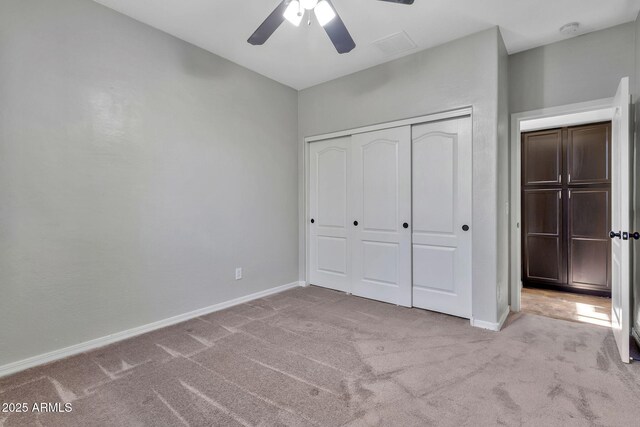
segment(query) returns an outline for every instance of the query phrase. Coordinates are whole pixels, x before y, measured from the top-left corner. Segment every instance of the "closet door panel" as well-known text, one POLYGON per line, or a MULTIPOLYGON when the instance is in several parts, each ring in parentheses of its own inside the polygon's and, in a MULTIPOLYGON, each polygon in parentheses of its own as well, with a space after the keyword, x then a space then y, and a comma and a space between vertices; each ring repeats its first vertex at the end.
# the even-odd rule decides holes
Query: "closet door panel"
POLYGON ((352 163, 353 180, 352 192, 353 208, 351 220, 354 239, 353 264, 353 293, 360 296, 411 307, 411 263, 410 230, 403 227, 403 223, 411 224, 410 139, 410 127, 400 127, 354 135, 352 149, 352 163))
POLYGON ((610 228, 610 190, 605 188, 570 189, 569 211, 569 284, 573 286, 606 291, 610 289, 610 260, 609 253, 611 249, 608 233, 610 228))
POLYGON ((522 156, 523 160, 522 171, 522 185, 556 185, 561 184, 562 166, 562 132, 559 128, 558 130, 543 131, 524 134, 522 138, 522 156))
POLYGON ((562 269, 559 259, 562 259, 562 249, 559 238, 548 236, 529 236, 527 240, 528 244, 527 263, 527 275, 528 279, 534 279, 560 283, 562 282, 562 269))
POLYGON ((414 212, 421 215, 414 215, 414 231, 440 234, 455 238, 454 225, 456 221, 456 205, 458 201, 458 150, 459 140, 457 130, 450 125, 450 132, 442 132, 444 123, 436 125, 416 126, 413 132, 412 150, 413 182, 413 204, 414 212))
POLYGON ((607 257, 610 250, 610 245, 605 241, 593 241, 582 239, 574 239, 571 243, 571 257, 570 284, 574 286, 586 288, 595 288, 605 290, 609 289, 608 279, 610 267, 607 264, 607 257))
POLYGON ((525 212, 525 224, 528 234, 536 234, 560 236, 561 232, 561 219, 562 209, 561 190, 557 189, 542 189, 540 190, 525 190, 524 194, 525 212))
POLYGON ((461 118, 413 126, 412 132, 412 193, 414 226, 412 232, 413 262, 413 306, 467 318, 471 318, 471 193, 472 189, 471 166, 472 147, 471 142, 471 118, 461 118))
POLYGON ((562 228, 562 189, 535 189, 523 191, 523 229, 524 237, 523 246, 524 280, 544 281, 554 284, 561 284, 565 282, 562 228))
POLYGON ((349 239, 348 212, 349 183, 350 177, 349 170, 350 164, 349 149, 350 137, 335 139, 311 143, 309 147, 310 157, 310 217, 309 221, 314 220, 310 225, 310 271, 309 277, 311 284, 348 292, 350 291, 350 253, 351 247, 349 239))
POLYGON ((609 239, 610 221, 610 190, 607 188, 596 189, 589 188, 585 189, 574 189, 570 190, 569 198, 570 202, 570 228, 572 237, 577 237, 601 239, 609 239))
POLYGON ((610 137, 611 131, 610 124, 599 124, 595 125, 568 128, 567 141, 567 171, 569 184, 605 184, 610 182, 610 137))
MULTIPOLYGON (((377 138, 357 148, 358 150, 357 168, 362 179, 358 181, 358 187, 361 191, 362 212, 361 219, 361 226, 364 231, 373 232, 389 232, 393 233, 398 231, 398 226, 400 186, 399 178, 399 160, 400 140, 377 138)), ((367 140, 373 136, 357 136, 357 141, 367 140)))

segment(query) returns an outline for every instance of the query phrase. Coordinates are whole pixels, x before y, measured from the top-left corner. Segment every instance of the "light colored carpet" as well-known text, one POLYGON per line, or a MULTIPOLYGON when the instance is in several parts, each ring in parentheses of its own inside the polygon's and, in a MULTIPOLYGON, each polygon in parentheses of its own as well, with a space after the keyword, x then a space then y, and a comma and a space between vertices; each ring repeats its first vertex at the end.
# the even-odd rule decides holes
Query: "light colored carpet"
POLYGON ((472 328, 466 320, 415 309, 407 309, 318 288, 300 288, 225 310, 0 380, 0 402, 71 402, 74 412, 63 414, 0 414, 0 425, 89 426, 183 426, 287 425, 360 426, 373 425, 396 426, 462 426, 519 425, 542 426, 637 426, 640 419, 640 370, 637 365, 620 364, 611 332, 606 328, 525 314, 511 317, 504 331, 497 333, 472 328))

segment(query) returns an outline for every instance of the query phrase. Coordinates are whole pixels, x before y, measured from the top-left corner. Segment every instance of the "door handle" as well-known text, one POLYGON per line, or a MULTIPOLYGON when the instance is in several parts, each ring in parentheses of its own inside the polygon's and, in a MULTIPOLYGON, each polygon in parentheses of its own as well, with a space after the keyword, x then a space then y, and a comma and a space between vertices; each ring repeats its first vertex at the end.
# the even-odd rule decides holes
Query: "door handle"
POLYGON ((410 225, 406 222, 403 223, 403 228, 407 229, 409 226, 410 225))
POLYGON ((468 231, 469 230, 469 226, 466 224, 465 223, 462 227, 463 232, 464 231, 468 231))
POLYGON ((354 227, 355 226, 358 226, 358 221, 357 220, 353 222, 354 227))
POLYGON ((310 221, 312 223, 312 225, 315 221, 312 217, 310 221))
POLYGON ((638 231, 634 232, 628 232, 627 235, 629 239, 640 240, 640 232, 636 232, 638 231))
POLYGON ((609 236, 612 239, 616 238, 614 237, 621 238, 621 233, 620 231, 616 233, 614 231, 610 231, 609 236))

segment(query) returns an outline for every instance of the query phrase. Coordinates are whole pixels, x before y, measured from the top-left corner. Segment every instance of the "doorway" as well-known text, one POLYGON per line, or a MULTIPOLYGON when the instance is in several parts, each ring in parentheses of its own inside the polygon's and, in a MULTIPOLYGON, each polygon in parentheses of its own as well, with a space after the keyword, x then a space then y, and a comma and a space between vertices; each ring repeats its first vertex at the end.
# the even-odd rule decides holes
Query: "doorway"
POLYGON ((510 270, 511 282, 510 292, 511 310, 521 312, 523 288, 522 266, 523 258, 522 248, 521 173, 522 156, 521 147, 521 135, 526 132, 582 125, 597 122, 611 122, 611 169, 610 214, 611 228, 609 235, 611 251, 611 329, 615 338, 621 360, 629 364, 629 343, 631 316, 631 244, 636 234, 631 231, 632 223, 630 210, 631 190, 631 160, 630 142, 631 128, 629 78, 624 76, 620 81, 614 97, 601 100, 512 114, 511 119, 511 188, 510 192, 511 242, 510 270))
POLYGON ((521 190, 522 234, 522 311, 550 317, 605 326, 610 326, 611 267, 610 214, 611 188, 611 122, 595 123, 525 132, 521 134, 522 172, 521 190))

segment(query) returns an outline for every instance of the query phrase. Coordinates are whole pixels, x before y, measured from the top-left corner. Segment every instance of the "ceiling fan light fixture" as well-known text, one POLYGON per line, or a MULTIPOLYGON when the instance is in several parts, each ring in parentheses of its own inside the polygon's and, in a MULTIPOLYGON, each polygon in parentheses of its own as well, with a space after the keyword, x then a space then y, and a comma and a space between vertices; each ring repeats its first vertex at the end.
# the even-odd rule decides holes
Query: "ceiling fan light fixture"
POLYGON ((320 25, 323 27, 335 18, 336 14, 330 4, 326 0, 322 0, 318 2, 314 9, 315 15, 320 25))
MULTIPOLYGON (((316 19, 323 28, 327 35, 339 54, 344 54, 353 50, 356 46, 355 42, 349 32, 344 23, 333 6, 331 0, 281 0, 277 6, 260 25, 249 38, 247 42, 253 45, 263 45, 281 25, 286 19, 295 26, 299 26, 307 10, 311 11, 315 10, 316 19)), ((414 0, 378 0, 392 3, 410 5, 414 3, 414 0)), ((310 26, 311 23, 310 16, 307 21, 310 26)))
POLYGON ((298 27, 301 21, 302 21, 303 15, 300 3, 296 0, 294 0, 289 3, 283 15, 290 23, 298 27))
POLYGON ((303 8, 307 10, 311 10, 315 8, 318 3, 318 0, 300 0, 300 4, 303 8))

